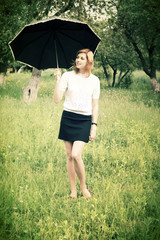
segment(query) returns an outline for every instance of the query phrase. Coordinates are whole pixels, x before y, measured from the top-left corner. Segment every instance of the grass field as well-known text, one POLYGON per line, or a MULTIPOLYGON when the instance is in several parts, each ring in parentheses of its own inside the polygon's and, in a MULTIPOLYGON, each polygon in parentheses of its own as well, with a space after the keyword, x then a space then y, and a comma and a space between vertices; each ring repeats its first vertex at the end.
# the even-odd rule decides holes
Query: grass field
POLYGON ((79 192, 78 198, 73 201, 68 200, 70 190, 66 167, 65 153, 63 142, 57 139, 63 104, 57 105, 53 102, 52 96, 54 87, 54 81, 51 71, 45 71, 42 76, 38 97, 36 102, 29 106, 22 101, 22 90, 28 82, 30 73, 12 74, 7 75, 7 85, 1 92, 0 102, 1 106, 0 114, 1 118, 1 151, 0 155, 1 159, 0 212, 0 240, 7 240, 42 240, 60 240, 64 239, 75 240, 108 240, 112 239, 121 240, 156 240, 160 239, 160 126, 159 95, 154 95, 148 83, 148 79, 143 76, 135 75, 133 84, 129 90, 121 89, 102 89, 100 98, 97 137, 93 143, 86 144, 83 155, 86 171, 87 185, 92 191, 94 197, 90 200, 84 199, 80 193, 78 180, 77 185, 79 192))

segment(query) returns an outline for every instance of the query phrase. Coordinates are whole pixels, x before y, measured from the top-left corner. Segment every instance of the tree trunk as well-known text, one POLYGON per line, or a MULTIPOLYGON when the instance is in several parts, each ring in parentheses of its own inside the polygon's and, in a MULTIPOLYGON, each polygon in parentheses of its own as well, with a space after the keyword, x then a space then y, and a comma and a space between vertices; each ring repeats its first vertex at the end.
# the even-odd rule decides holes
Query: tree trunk
POLYGON ((101 52, 101 61, 104 72, 108 85, 108 87, 112 86, 110 84, 109 78, 109 75, 105 66, 105 62, 103 54, 101 52))
POLYGON ((128 74, 130 70, 127 70, 123 75, 122 77, 122 73, 124 73, 122 71, 119 73, 117 87, 121 86, 120 85, 120 83, 124 77, 128 74))
POLYGON ((153 36, 150 47, 148 48, 149 62, 149 67, 147 67, 146 61, 143 55, 141 50, 140 50, 138 46, 129 33, 127 31, 125 32, 128 39, 132 41, 131 42, 134 48, 137 53, 142 64, 143 69, 146 74, 150 77, 151 81, 151 85, 154 92, 156 93, 160 92, 160 83, 157 82, 156 77, 156 68, 154 66, 154 50, 155 46, 154 45, 155 37, 153 36))
POLYGON ((151 85, 154 92, 155 93, 159 93, 160 91, 160 83, 157 82, 156 78, 151 78, 151 85))
POLYGON ((102 63, 102 65, 105 75, 108 85, 108 87, 112 86, 110 85, 109 76, 106 68, 102 63))
POLYGON ((5 73, 0 73, 0 85, 1 87, 5 87, 6 83, 6 77, 5 73))
POLYGON ((113 78, 112 87, 114 87, 116 78, 117 70, 113 70, 113 78))
POLYGON ((122 78, 121 79, 122 73, 122 72, 121 70, 118 76, 118 81, 117 86, 119 86, 122 78))
POLYGON ((160 91, 160 83, 157 82, 156 75, 156 68, 155 70, 154 66, 152 66, 151 71, 150 77, 152 89, 153 89, 154 93, 159 93, 160 91))
POLYGON ((23 90, 23 98, 26 103, 29 104, 34 101, 36 100, 38 92, 40 81, 41 71, 35 68, 33 68, 32 73, 32 74, 29 85, 23 90))

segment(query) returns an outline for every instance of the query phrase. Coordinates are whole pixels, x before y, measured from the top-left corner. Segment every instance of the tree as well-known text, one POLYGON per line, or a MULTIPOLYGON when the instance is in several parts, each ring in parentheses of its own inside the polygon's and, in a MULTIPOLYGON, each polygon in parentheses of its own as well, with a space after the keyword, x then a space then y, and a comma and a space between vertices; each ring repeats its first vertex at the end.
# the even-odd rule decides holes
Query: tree
POLYGON ((156 79, 156 70, 159 70, 160 54, 160 5, 158 0, 129 0, 131 1, 124 0, 112 1, 112 5, 116 6, 116 15, 114 11, 114 20, 118 27, 123 30, 124 34, 132 45, 140 61, 143 70, 150 78, 152 87, 155 92, 160 92, 160 85, 156 79))
POLYGON ((86 20, 91 15, 98 14, 105 6, 105 0, 97 0, 96 3, 92 0, 53 0, 55 1, 49 0, 13 0, 0 0, 0 27, 1 31, 0 38, 0 51, 1 55, 0 62, 0 71, 5 73, 9 64, 13 63, 13 58, 10 50, 8 44, 21 29, 25 25, 37 20, 40 20, 45 17, 52 16, 60 16, 80 19, 81 20, 86 20))
POLYGON ((96 23, 97 31, 99 35, 102 39, 102 43, 100 45, 98 52, 98 58, 103 68, 106 78, 108 85, 114 87, 116 82, 116 76, 119 71, 118 81, 117 85, 120 85, 121 80, 130 72, 134 70, 136 65, 135 58, 135 54, 132 46, 128 41, 124 34, 123 34, 121 30, 118 29, 116 25, 114 25, 112 20, 106 20, 100 21, 96 23), (107 68, 108 64, 109 65, 113 72, 112 76, 112 84, 110 83, 109 78, 109 74, 107 70, 107 68))
POLYGON ((13 39, 16 34, 21 30, 24 25, 28 24, 33 21, 42 19, 44 17, 48 16, 48 14, 52 12, 57 16, 58 16, 64 12, 64 11, 68 11, 73 5, 74 1, 72 0, 65 1, 63 0, 55 0, 57 1, 46 0, 42 1, 38 0, 16 0, 14 1, 10 0, 4 1, 6 0, 0 0, 0 27, 1 31, 0 38, 0 50, 1 54, 0 63, 0 72, 2 72, 6 73, 6 72, 8 65, 13 64, 13 58, 10 50, 8 44, 9 41, 13 39))
MULTIPOLYGON (((18 0, 14 1, 10 0, 6 1, 0 0, 0 26, 1 30, 0 41, 0 47, 1 57, 0 61, 1 85, 5 83, 5 76, 7 69, 8 65, 13 65, 15 64, 9 48, 8 43, 22 28, 25 25, 35 20, 41 19, 49 14, 49 13, 54 12, 56 16, 58 16, 68 10, 72 8, 74 1, 70 0, 66 1, 62 0, 53 1, 49 0, 39 1, 41 0, 18 0)), ((31 103, 31 101, 35 100, 37 96, 40 80, 41 72, 33 68, 32 76, 29 85, 24 89, 24 93, 23 95, 25 102, 31 103)))
MULTIPOLYGON (((24 25, 34 21, 39 20, 50 15, 59 16, 68 16, 76 18, 81 20, 87 18, 86 16, 91 12, 101 12, 102 6, 105 7, 105 0, 97 0, 96 3, 92 0, 53 0, 55 1, 49 0, 43 0, 45 1, 37 0, 14 0, 16 1, 8 0, 9 1, 0 0, 0 7, 1 25, 2 33, 0 39, 1 58, 0 63, 0 72, 6 73, 7 67, 9 63, 10 65, 13 61, 8 45, 8 42, 13 39, 14 36, 21 30, 24 25)), ((30 92, 28 92, 28 96, 30 96, 30 92)), ((33 75, 31 79, 34 79, 33 75)), ((39 75, 40 78, 40 74, 39 75)))
POLYGON ((23 99, 25 103, 29 104, 34 101, 36 100, 37 96, 40 83, 41 71, 40 71, 35 68, 33 68, 32 73, 32 74, 29 85, 24 88, 23 93, 23 99))

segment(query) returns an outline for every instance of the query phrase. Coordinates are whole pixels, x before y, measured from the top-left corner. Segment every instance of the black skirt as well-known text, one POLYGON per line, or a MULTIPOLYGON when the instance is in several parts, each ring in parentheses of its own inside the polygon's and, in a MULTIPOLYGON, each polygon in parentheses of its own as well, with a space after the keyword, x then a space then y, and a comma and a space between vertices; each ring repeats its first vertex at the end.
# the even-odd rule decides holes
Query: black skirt
POLYGON ((71 142, 78 141, 88 142, 89 140, 91 125, 91 115, 84 115, 71 112, 67 111, 64 110, 62 114, 60 126, 59 134, 58 138, 62 140, 69 141, 71 142))

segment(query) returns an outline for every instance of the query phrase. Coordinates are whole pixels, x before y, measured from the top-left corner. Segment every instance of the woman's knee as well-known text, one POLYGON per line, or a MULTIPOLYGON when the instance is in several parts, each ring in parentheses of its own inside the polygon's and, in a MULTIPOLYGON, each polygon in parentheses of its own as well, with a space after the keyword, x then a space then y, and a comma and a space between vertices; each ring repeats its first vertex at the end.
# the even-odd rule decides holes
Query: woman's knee
POLYGON ((84 146, 85 143, 81 141, 76 141, 73 143, 72 152, 72 158, 76 161, 81 161, 82 157, 81 157, 84 146))
POLYGON ((67 161, 72 161, 72 154, 71 153, 67 153, 66 155, 67 161))
POLYGON ((74 153, 73 151, 71 156, 73 160, 78 161, 81 159, 81 155, 75 152, 74 153))
POLYGON ((71 161, 72 159, 72 144, 69 142, 65 141, 66 155, 67 161, 71 161))

